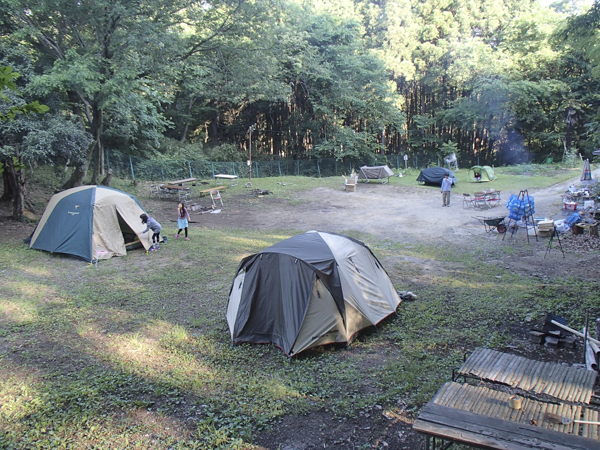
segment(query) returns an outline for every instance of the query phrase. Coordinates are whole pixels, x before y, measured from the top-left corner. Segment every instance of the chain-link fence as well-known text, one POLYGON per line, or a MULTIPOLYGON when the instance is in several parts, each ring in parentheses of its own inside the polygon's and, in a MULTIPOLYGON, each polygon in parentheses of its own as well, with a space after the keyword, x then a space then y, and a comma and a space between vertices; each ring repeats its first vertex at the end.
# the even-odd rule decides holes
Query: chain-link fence
MULTIPOLYGON (((112 151, 106 153, 105 163, 112 171, 114 176, 126 179, 163 181, 186 178, 210 179, 219 174, 237 175, 241 178, 248 177, 250 166, 245 162, 221 162, 199 161, 158 161, 139 158, 121 153, 112 151)), ((401 155, 380 155, 366 163, 354 160, 329 158, 293 160, 289 159, 266 161, 252 161, 252 178, 288 176, 328 177, 349 174, 353 169, 357 170, 364 165, 387 165, 396 171, 408 168, 423 168, 443 164, 438 158, 420 154, 413 154, 406 162, 401 155)))

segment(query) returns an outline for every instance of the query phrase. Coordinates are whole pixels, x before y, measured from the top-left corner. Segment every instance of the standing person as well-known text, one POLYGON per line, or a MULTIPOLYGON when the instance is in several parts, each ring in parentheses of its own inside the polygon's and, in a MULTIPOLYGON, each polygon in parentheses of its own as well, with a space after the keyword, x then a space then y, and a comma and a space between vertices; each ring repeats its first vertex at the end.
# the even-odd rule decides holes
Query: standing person
POLYGON ((441 189, 443 204, 442 206, 450 206, 450 198, 452 182, 449 178, 449 174, 447 172, 441 182, 441 189))
POLYGON ((188 233, 188 221, 190 218, 188 211, 185 207, 184 202, 180 202, 178 205, 178 231, 174 238, 178 239, 183 228, 185 231, 185 240, 189 242, 188 233))
POLYGON ((160 233, 162 228, 160 224, 153 218, 143 213, 140 217, 142 223, 147 225, 147 227, 142 233, 142 234, 152 230, 153 232, 152 240, 153 244, 150 250, 154 251, 159 249, 160 233))

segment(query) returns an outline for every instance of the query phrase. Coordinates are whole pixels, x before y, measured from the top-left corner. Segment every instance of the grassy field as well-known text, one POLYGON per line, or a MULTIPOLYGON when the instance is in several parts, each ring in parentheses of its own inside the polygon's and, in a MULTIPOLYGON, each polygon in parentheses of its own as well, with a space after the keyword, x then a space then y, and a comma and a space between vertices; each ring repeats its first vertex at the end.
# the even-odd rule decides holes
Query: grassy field
MULTIPOLYGON (((289 415, 304 416, 322 410, 341 423, 355 418, 363 409, 378 405, 392 414, 400 414, 399 398, 405 413, 415 415, 457 367, 465 353, 478 346, 501 348, 511 341, 511 324, 521 323, 527 313, 539 317, 549 310, 581 322, 585 307, 600 310, 597 281, 529 279, 482 264, 477 250, 450 247, 442 250, 426 242, 402 244, 370 236, 371 249, 385 264, 398 289, 418 291, 419 301, 401 304, 397 317, 388 318, 376 332, 366 332, 346 350, 327 346, 290 360, 278 349, 268 345, 231 347, 225 313, 230 285, 240 259, 297 233, 294 229, 264 232, 239 229, 201 230, 201 238, 186 242, 170 240, 158 255, 132 251, 128 256, 101 262, 97 267, 73 259, 30 250, 13 238, 0 247, 0 449, 48 448, 179 449, 251 448, 252 436, 272 427, 289 415), (403 260, 408 255, 453 266, 452 275, 442 275, 427 285, 403 284, 400 280, 409 279, 422 269, 403 260)), ((527 178, 526 188, 542 187, 573 177, 573 173, 548 173, 527 178)), ((493 186, 498 190, 519 189, 525 175, 505 173, 493 186)), ((341 177, 328 179, 293 179, 300 190, 323 185, 339 186, 341 177)), ((116 187, 143 196, 147 186, 117 181, 116 187)), ((255 186, 276 191, 281 179, 252 180, 255 186)), ((514 248, 504 247, 488 250, 487 259, 498 259, 514 248)), ((390 182, 415 185, 413 174, 390 182)), ((466 171, 460 171, 459 186, 465 182, 466 171)))

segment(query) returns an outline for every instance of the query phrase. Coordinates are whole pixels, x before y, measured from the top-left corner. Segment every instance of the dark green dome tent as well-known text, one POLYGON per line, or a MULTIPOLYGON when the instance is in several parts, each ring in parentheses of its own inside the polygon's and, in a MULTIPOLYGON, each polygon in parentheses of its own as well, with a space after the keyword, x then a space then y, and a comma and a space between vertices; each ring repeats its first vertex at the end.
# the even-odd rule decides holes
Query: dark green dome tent
POLYGON ((457 184, 457 180, 453 171, 451 170, 439 167, 432 167, 423 169, 417 179, 417 181, 428 185, 441 186, 441 183, 446 174, 448 174, 450 179, 453 186, 457 184))
POLYGON ((254 255, 249 256, 241 261, 231 288, 226 316, 231 333, 232 343, 272 343, 279 347, 290 357, 304 350, 326 344, 350 342, 357 332, 366 327, 373 326, 394 312, 401 301, 389 276, 369 248, 363 243, 349 237, 332 233, 311 231, 282 241, 254 255))
POLYGON ((480 166, 476 165, 471 168, 468 173, 468 178, 469 176, 470 181, 479 182, 486 182, 496 180, 497 178, 494 173, 493 167, 487 166, 480 166), (475 175, 479 175, 480 177, 478 180, 475 175))

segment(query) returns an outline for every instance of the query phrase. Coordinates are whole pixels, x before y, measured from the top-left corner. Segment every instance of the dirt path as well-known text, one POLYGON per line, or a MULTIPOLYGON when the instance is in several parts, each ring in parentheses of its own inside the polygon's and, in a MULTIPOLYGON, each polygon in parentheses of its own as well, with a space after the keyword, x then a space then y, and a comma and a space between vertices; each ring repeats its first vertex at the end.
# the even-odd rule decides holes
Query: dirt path
MULTIPOLYGON (((336 232, 351 230, 383 236, 402 241, 416 239, 470 239, 474 234, 479 236, 485 227, 472 216, 496 217, 508 214, 503 204, 509 196, 504 194, 500 205, 489 210, 479 211, 463 208, 460 187, 452 193, 452 205, 448 208, 441 207, 441 194, 437 188, 407 188, 402 186, 360 183, 357 192, 346 192, 341 189, 317 188, 310 191, 298 193, 292 204, 266 196, 255 201, 261 205, 251 208, 243 207, 248 194, 231 192, 222 213, 198 216, 200 226, 211 227, 242 227, 252 229, 294 229, 306 231, 315 229, 336 232)), ((536 199, 536 215, 557 216, 561 206, 559 194, 565 191, 569 183, 564 183, 544 190, 529 192, 536 199)))
MULTIPOLYGON (((539 274, 543 276, 574 276, 581 277, 600 276, 599 258, 597 253, 566 252, 565 259, 557 248, 546 255, 548 238, 528 239, 523 230, 502 240, 502 236, 495 231, 486 234, 483 223, 474 216, 493 217, 507 216, 507 211, 504 205, 510 194, 502 192, 502 200, 499 206, 483 211, 464 208, 462 202, 462 190, 471 191, 472 187, 459 187, 453 191, 451 207, 441 207, 441 195, 438 188, 408 187, 375 183, 359 183, 357 191, 353 192, 322 187, 296 194, 292 202, 268 195, 258 198, 242 187, 225 194, 225 205, 219 214, 202 214, 192 213, 192 218, 198 222, 195 226, 207 228, 237 228, 271 230, 296 230, 300 232, 316 230, 344 233, 351 230, 403 243, 422 241, 430 243, 451 243, 460 248, 471 248, 475 242, 482 248, 499 245, 515 247, 514 255, 495 262, 523 274, 539 274)), ((559 219, 569 214, 561 208, 561 195, 576 179, 543 189, 528 191, 535 200, 535 216, 559 219)), ((157 202, 158 214, 173 215, 163 202, 157 202)), ((253 188, 260 187, 258 180, 253 188)), ((430 262, 423 260, 424 266, 430 262)))

